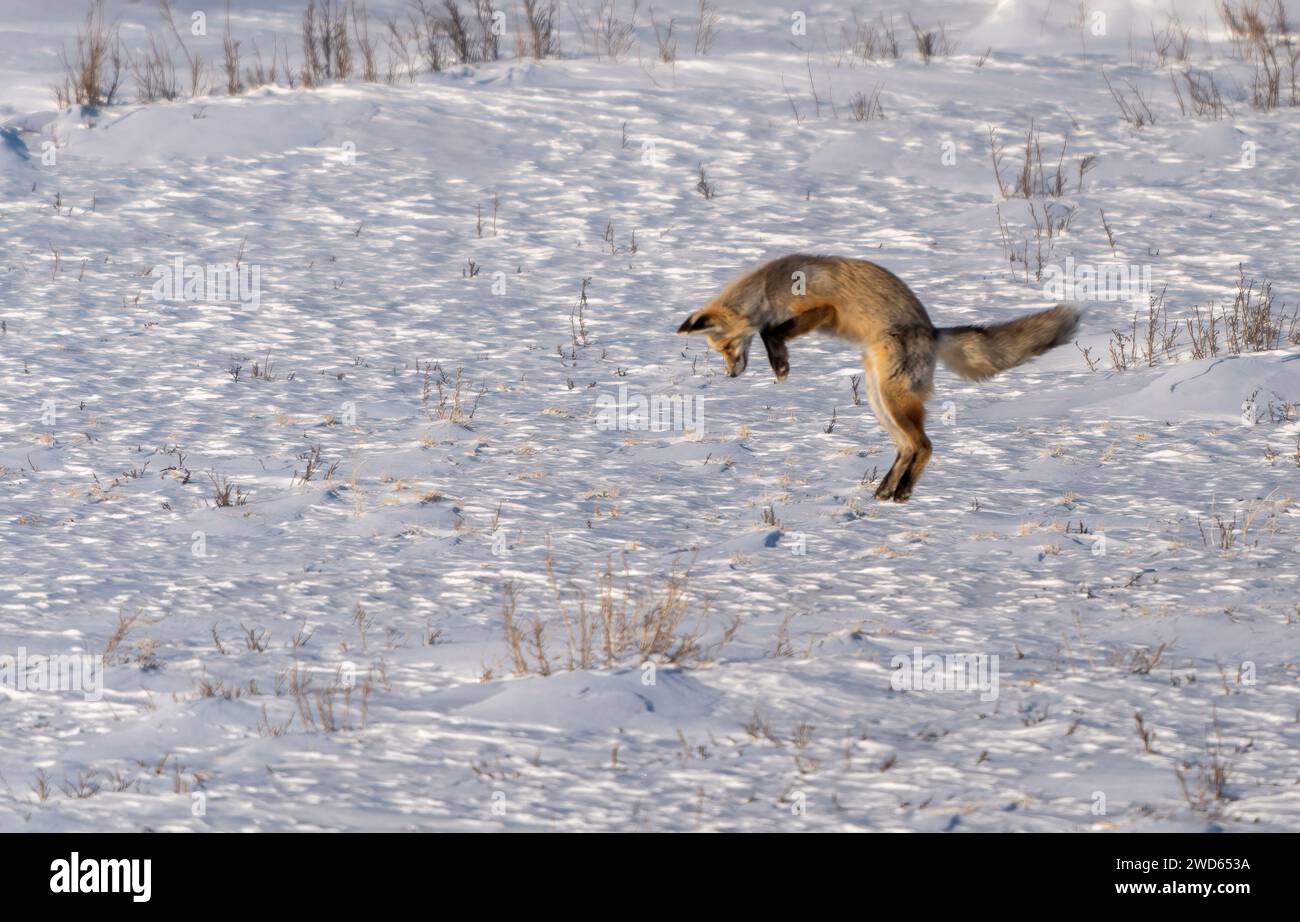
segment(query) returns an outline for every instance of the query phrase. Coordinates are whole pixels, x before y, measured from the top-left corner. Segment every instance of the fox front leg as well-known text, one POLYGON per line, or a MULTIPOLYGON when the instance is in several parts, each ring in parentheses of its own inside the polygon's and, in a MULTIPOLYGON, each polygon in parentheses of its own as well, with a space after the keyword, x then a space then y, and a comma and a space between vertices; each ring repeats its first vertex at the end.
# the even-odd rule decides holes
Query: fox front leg
POLYGON ((792 338, 809 333, 819 328, 834 326, 835 313, 831 307, 817 307, 797 315, 781 323, 764 328, 761 332, 762 339, 767 350, 770 364, 778 381, 783 381, 789 372, 789 362, 786 341, 792 338))
POLYGON ((773 373, 778 381, 783 381, 787 377, 789 369, 788 351, 785 344, 785 338, 777 331, 779 327, 765 328, 761 333, 762 338, 773 373))

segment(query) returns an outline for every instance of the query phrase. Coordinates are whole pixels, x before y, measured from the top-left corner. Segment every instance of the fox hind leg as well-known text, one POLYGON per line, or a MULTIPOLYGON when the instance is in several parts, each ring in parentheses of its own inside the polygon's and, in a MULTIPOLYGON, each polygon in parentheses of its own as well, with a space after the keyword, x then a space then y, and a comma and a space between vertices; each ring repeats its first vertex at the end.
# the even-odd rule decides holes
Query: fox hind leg
POLYGON ((918 361, 905 362, 905 350, 873 350, 864 360, 869 385, 868 394, 877 417, 889 432, 898 452, 893 464, 875 492, 877 498, 903 502, 908 499, 931 457, 932 445, 924 430, 925 400, 930 391, 934 361, 924 362, 924 353, 910 355, 918 361))
MULTIPOLYGON (((884 428, 896 446, 901 444, 897 429, 891 416, 887 411, 881 397, 879 382, 869 356, 864 355, 864 385, 870 405, 880 425, 884 428)), ((886 494, 885 487, 893 477, 901 459, 901 454, 899 454, 881 481, 875 493, 878 499, 887 499, 892 493, 892 489, 886 494)))
POLYGON ((923 400, 908 388, 888 387, 882 393, 882 401, 900 431, 895 439, 899 452, 895 464, 877 492, 877 497, 891 499, 896 502, 906 502, 932 456, 932 445, 924 430, 925 409, 923 400))

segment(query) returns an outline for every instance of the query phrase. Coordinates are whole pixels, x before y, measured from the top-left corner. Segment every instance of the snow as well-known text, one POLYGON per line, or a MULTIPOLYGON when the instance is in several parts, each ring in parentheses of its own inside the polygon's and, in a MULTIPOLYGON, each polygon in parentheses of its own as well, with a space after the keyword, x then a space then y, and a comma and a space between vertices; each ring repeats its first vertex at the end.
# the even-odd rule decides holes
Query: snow
MULTIPOLYGON (((1079 344, 1102 363, 1091 372, 1073 344, 980 385, 939 372, 930 423, 935 459, 907 505, 875 502, 869 475, 888 470, 893 448, 850 386, 861 365, 846 344, 810 337, 791 344, 791 377, 777 385, 757 358, 739 380, 676 326, 733 275, 767 257, 800 250, 868 257, 904 278, 940 325, 1003 320, 1053 303, 1004 256, 998 219, 1033 239, 1027 203, 998 195, 988 151, 991 125, 1014 163, 1032 118, 1052 163, 1068 130, 1067 172, 1087 153, 1098 165, 1060 199, 1078 210, 1049 260, 1150 265, 1174 320, 1232 298, 1239 263, 1293 312, 1299 292, 1296 109, 1261 114, 1234 96, 1231 121, 1180 116, 1166 70, 1141 60, 1168 3, 1092 4, 1110 15, 1107 36, 1080 36, 1075 6, 1018 0, 884 6, 898 18, 946 24, 957 55, 870 63, 836 63, 840 5, 810 6, 807 37, 791 36, 789 10, 764 1, 723 5, 716 50, 663 65, 642 19, 639 56, 599 61, 575 41, 564 9, 565 57, 459 66, 395 85, 343 84, 60 113, 49 91, 85 10, 80 4, 8 0, 0 9, 0 656, 107 654, 102 698, 0 685, 0 830, 1294 830, 1300 827, 1296 753, 1299 511, 1300 348, 1111 369, 1106 344, 1146 303, 1087 301, 1079 344), (625 586, 647 606, 680 584, 702 655, 648 665, 634 653, 567 668, 564 612, 598 612, 607 565, 617 600, 625 586), (261 282, 258 305, 153 299, 157 270, 180 256, 189 266, 256 265, 261 282), (892 660, 922 654, 999 656, 999 692, 894 690, 892 660), (624 395, 702 401, 699 431, 601 429, 597 415, 624 395), (509 583, 521 627, 544 621, 552 673, 515 676, 502 616, 509 583), (1139 131, 1122 122, 1100 68, 1149 92, 1158 122, 1139 131), (1183 793, 1216 758, 1231 765, 1224 801, 1194 810, 1183 793), (847 99, 879 87, 885 120, 852 121, 847 99), (245 491, 247 504, 217 507, 209 473, 245 491), (585 343, 573 318, 586 278, 585 343), (717 196, 695 192, 702 164, 717 196)), ((1192 56, 1241 91, 1250 71, 1230 55, 1211 3, 1175 4, 1197 35, 1192 56)), ((297 36, 298 0, 245 0, 231 5, 238 36, 297 36)), ((150 4, 109 3, 130 43, 158 24, 150 4)), ((655 9, 691 24, 694 2, 655 9)), ((372 18, 405 5, 371 2, 372 18)))

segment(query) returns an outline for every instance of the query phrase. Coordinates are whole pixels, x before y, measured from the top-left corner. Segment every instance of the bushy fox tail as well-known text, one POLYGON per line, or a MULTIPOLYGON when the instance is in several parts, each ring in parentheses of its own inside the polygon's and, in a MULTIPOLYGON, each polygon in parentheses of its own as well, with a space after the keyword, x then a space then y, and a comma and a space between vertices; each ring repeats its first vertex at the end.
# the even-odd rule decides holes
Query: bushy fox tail
POLYGON ((1065 305, 1059 306, 1007 322, 982 326, 962 326, 937 329, 937 353, 940 360, 952 372, 968 380, 979 381, 1021 364, 1072 339, 1081 317, 1075 308, 1065 305))

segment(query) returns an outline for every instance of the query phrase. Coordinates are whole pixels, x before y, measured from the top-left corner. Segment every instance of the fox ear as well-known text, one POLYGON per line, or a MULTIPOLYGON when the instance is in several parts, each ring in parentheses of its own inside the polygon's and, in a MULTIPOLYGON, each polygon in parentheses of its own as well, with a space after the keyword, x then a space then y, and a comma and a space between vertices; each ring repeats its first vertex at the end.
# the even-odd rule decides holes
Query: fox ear
POLYGON ((706 333, 717 328, 717 316, 706 308, 702 308, 694 313, 683 322, 676 332, 680 334, 691 334, 706 333))

